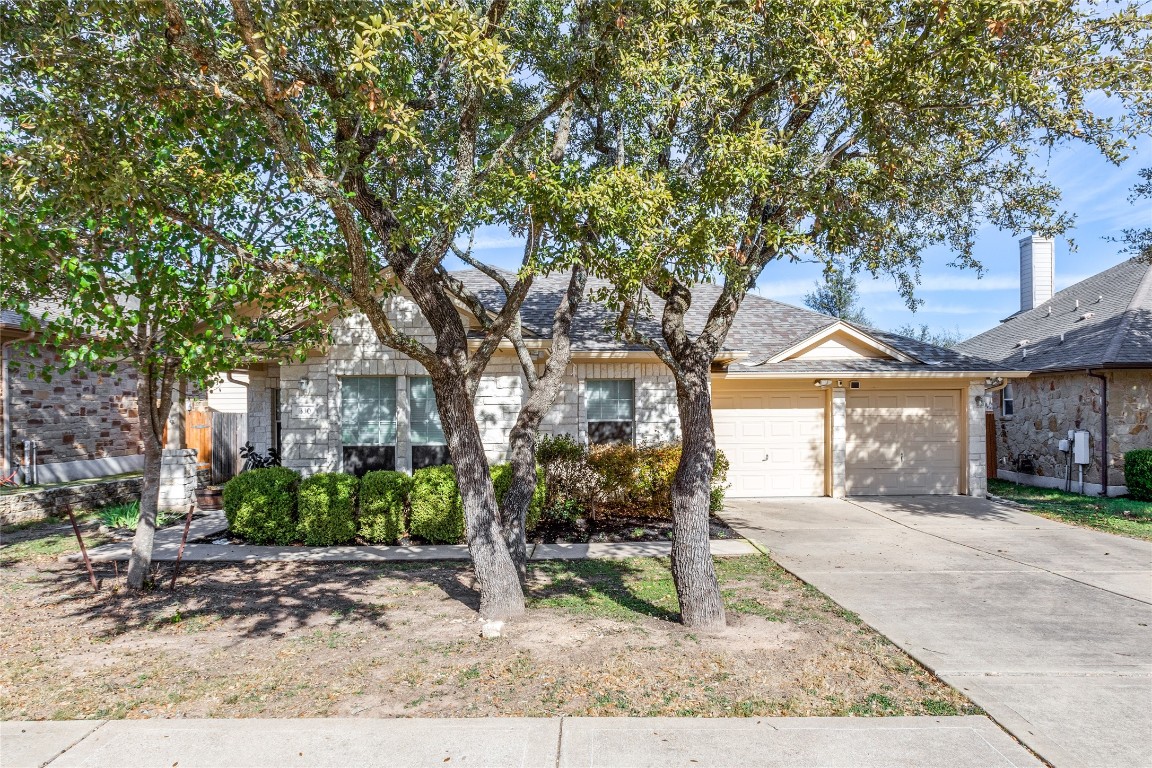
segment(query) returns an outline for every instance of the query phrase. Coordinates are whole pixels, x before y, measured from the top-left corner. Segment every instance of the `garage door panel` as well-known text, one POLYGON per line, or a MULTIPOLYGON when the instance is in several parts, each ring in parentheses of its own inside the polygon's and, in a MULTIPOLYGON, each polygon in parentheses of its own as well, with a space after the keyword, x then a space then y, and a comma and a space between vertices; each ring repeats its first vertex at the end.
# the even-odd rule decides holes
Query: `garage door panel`
POLYGON ((846 490, 850 494, 869 495, 946 494, 959 492, 960 436, 960 398, 957 392, 921 391, 854 393, 847 398, 846 490))
POLYGON ((823 393, 799 392, 740 393, 715 399, 714 419, 718 446, 730 460, 728 497, 824 495, 824 420, 825 402, 823 393))

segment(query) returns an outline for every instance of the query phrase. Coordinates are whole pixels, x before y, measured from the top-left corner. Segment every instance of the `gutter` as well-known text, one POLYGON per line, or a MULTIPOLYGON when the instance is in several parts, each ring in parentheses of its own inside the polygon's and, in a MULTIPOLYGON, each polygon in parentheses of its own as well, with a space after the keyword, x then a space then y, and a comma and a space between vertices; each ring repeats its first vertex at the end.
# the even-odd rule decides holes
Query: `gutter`
POLYGON ((3 477, 8 477, 12 471, 11 452, 12 448, 11 435, 11 419, 9 361, 11 344, 31 340, 35 335, 35 331, 30 331, 24 336, 11 339, 0 343, 0 398, 2 405, 0 409, 0 422, 2 422, 3 438, 3 477))
POLYGON ((1108 396, 1108 383, 1107 374, 1094 373, 1090 368, 1086 370, 1088 376, 1099 379, 1102 385, 1101 396, 1101 428, 1100 439, 1101 461, 1101 496, 1108 497, 1108 424, 1107 416, 1108 396))

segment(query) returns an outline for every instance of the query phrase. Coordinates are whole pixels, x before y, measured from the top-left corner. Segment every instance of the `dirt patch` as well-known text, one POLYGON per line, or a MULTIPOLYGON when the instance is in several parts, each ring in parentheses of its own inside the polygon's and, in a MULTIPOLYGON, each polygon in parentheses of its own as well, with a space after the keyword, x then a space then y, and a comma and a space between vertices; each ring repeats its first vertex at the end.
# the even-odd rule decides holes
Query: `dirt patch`
POLYGON ((729 610, 730 628, 717 635, 696 634, 675 623, 676 602, 666 560, 543 562, 531 568, 531 609, 497 640, 480 640, 473 577, 467 564, 199 564, 186 566, 175 594, 162 588, 138 597, 113 588, 112 566, 99 566, 106 589, 94 595, 81 569, 47 559, 18 561, 2 571, 0 719, 178 717, 667 715, 706 716, 955 714, 979 711, 854 617, 759 555, 717 561, 729 610))

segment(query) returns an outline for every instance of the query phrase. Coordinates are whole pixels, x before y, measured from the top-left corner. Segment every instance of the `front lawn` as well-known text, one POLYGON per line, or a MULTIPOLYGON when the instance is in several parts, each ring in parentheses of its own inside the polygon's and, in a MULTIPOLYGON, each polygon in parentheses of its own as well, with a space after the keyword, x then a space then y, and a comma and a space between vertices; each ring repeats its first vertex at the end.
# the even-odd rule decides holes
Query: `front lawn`
POLYGON ((718 636, 692 632, 675 623, 676 603, 667 558, 532 563, 529 612, 495 640, 480 640, 472 570, 464 563, 326 564, 187 564, 176 593, 161 588, 139 597, 112 590, 112 567, 97 565, 106 589, 93 595, 81 568, 57 563, 18 561, 3 570, 0 648, 0 719, 159 717, 490 716, 619 715, 648 716, 720 716, 969 714, 979 711, 960 694, 939 681, 857 618, 760 555, 716 560, 729 610, 729 628, 718 636))
MULTIPOLYGON (((66 519, 46 519, 0 527, 0 567, 23 562, 52 561, 62 554, 79 551, 74 532, 70 522, 66 519)), ((107 542, 110 537, 99 532, 100 522, 95 513, 76 514, 78 525, 84 537, 86 547, 91 548, 107 542)))
POLYGON ((1126 498, 1109 498, 1068 493, 1054 489, 1042 488, 999 480, 989 480, 988 489, 990 493, 1026 506, 1031 512, 1052 519, 1117 534, 1148 540, 1152 540, 1152 502, 1144 502, 1126 498))

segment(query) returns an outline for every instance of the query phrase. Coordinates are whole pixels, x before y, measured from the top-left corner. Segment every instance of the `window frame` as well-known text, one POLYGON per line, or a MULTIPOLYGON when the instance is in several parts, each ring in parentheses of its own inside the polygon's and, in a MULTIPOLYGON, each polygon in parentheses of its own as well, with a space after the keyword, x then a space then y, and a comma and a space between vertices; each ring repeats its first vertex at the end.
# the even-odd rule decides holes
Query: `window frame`
MULTIPOLYGON (((636 378, 618 378, 589 378, 584 380, 585 412, 584 416, 586 440, 588 445, 610 445, 619 444, 636 445, 636 378), (593 418, 592 408, 593 404, 592 388, 596 385, 605 384, 618 385, 625 382, 629 385, 630 395, 628 400, 629 406, 629 418, 593 418), (611 441, 594 440, 594 424, 608 424, 610 423, 629 424, 627 440, 611 441)), ((615 402, 621 402, 623 398, 617 397, 611 398, 615 402)))
MULTIPOLYGON (((399 436, 398 376, 340 376, 339 381, 339 396, 338 411, 339 417, 341 470, 359 475, 378 469, 395 470, 397 466, 396 453, 399 436), (349 419, 347 409, 352 407, 350 394, 360 387, 359 383, 367 380, 391 382, 391 409, 390 418, 360 419, 349 419), (367 424, 374 424, 381 435, 379 442, 347 441, 349 429, 363 430, 367 424), (348 386, 351 381, 357 382, 356 388, 348 386), (390 436, 390 441, 383 439, 390 436)), ((388 398, 382 396, 378 387, 375 400, 380 404, 387 403, 388 398)))
MULTIPOLYGON (((447 465, 451 462, 435 396, 429 376, 409 376, 407 380, 409 446, 409 465, 412 471, 426 467, 447 465), (415 436, 416 430, 417 411, 415 398, 418 386, 423 387, 426 382, 430 395, 431 411, 435 416, 434 426, 440 437, 440 441, 429 441, 423 438, 418 441, 415 436)), ((431 422, 421 419, 421 426, 431 422)), ((420 409, 422 413, 428 412, 426 407, 420 409)))
POLYGON ((1014 415, 1014 388, 1011 381, 1001 391, 1001 415, 1005 418, 1012 418, 1014 415))

